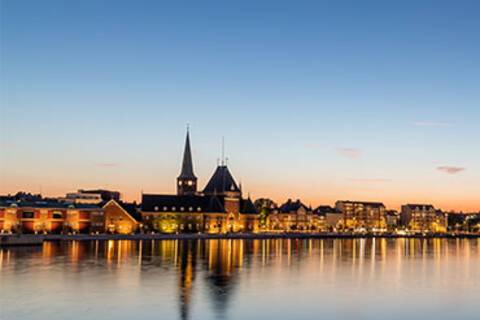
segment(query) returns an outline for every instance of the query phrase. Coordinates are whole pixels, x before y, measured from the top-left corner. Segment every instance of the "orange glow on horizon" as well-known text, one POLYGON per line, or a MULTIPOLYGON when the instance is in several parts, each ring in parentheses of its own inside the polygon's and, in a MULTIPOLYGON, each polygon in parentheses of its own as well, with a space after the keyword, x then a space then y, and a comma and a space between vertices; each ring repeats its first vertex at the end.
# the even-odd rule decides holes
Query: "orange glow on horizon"
MULTIPOLYGON (((260 198, 269 198, 279 205, 290 199, 300 199, 305 205, 315 207, 321 205, 327 205, 334 206, 337 200, 377 201, 382 202, 386 205, 387 209, 395 209, 399 210, 402 205, 409 203, 422 203, 433 204, 435 208, 444 210, 445 211, 480 212, 480 203, 474 194, 470 195, 464 194, 461 199, 456 199, 451 197, 435 198, 409 194, 405 192, 400 195, 396 195, 391 192, 385 191, 382 196, 375 192, 368 194, 361 193, 348 190, 350 192, 339 192, 338 195, 334 192, 326 192, 322 195, 322 191, 313 193, 306 190, 298 190, 304 192, 289 192, 283 188, 274 188, 268 189, 263 186, 257 188, 250 186, 249 192, 244 192, 245 198, 249 193, 253 200, 260 198)), ((13 184, 9 186, 3 185, 0 186, 0 194, 14 194, 20 191, 35 193, 40 193, 46 197, 63 197, 68 192, 74 192, 78 189, 90 189, 82 186, 75 188, 59 186, 44 187, 41 189, 26 185, 17 184, 13 184)), ((126 186, 112 187, 90 187, 93 188, 102 188, 121 192, 123 200, 130 202, 136 201, 139 204, 141 200, 142 189, 130 188, 126 186)), ((175 186, 171 183, 165 183, 163 187, 143 189, 143 193, 175 194, 175 186)), ((295 191, 294 186, 291 190, 295 191)))

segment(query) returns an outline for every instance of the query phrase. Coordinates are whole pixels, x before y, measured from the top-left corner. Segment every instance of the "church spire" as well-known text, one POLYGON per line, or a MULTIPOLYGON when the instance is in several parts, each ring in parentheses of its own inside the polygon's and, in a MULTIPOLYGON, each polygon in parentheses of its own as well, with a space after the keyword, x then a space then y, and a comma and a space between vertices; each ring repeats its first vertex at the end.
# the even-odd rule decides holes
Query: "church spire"
POLYGON ((179 177, 184 178, 195 178, 195 176, 193 172, 193 165, 191 152, 190 139, 189 133, 189 129, 187 126, 187 132, 184 151, 182 166, 181 172, 179 177))
POLYGON ((187 125, 187 131, 184 150, 182 166, 180 175, 177 179, 177 192, 179 195, 190 194, 196 194, 196 187, 197 179, 193 171, 193 164, 191 150, 190 141, 189 128, 187 125))

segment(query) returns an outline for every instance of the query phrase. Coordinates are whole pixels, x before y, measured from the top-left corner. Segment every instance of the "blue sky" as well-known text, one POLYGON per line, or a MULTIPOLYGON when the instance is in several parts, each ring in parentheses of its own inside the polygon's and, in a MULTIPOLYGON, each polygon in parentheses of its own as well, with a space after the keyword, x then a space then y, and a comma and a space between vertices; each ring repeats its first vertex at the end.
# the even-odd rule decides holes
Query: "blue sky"
POLYGON ((125 1, 24 1, 1 0, 0 167, 1 193, 15 192, 20 189, 56 195, 79 188, 106 187, 122 190, 129 199, 138 199, 140 192, 173 192, 175 178, 179 171, 186 124, 190 123, 196 173, 203 184, 213 171, 220 153, 221 136, 225 136, 229 166, 236 177, 254 197, 269 196, 280 202, 289 197, 299 197, 312 204, 331 203, 336 199, 382 200, 394 208, 404 202, 432 202, 440 207, 480 211, 480 153, 478 143, 480 136, 480 3, 476 1, 242 1, 235 2, 125 1))

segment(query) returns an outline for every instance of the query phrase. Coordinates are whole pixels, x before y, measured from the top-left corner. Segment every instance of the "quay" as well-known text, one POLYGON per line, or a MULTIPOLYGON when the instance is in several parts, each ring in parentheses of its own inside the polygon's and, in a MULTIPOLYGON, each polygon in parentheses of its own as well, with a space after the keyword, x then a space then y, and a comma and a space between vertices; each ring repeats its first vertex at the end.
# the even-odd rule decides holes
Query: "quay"
POLYGON ((44 240, 44 236, 42 235, 35 235, 15 234, 11 234, 7 235, 0 235, 0 247, 5 246, 23 246, 38 245, 42 245, 44 240))
POLYGON ((480 234, 461 233, 423 234, 400 235, 398 234, 379 234, 367 233, 363 234, 347 233, 237 233, 215 234, 156 234, 102 234, 90 235, 84 234, 26 235, 0 235, 0 246, 17 246, 40 245, 45 241, 94 241, 123 240, 132 240, 136 241, 143 240, 197 240, 220 239, 250 239, 254 240, 273 239, 351 239, 374 238, 417 238, 421 239, 440 238, 480 238, 480 234))

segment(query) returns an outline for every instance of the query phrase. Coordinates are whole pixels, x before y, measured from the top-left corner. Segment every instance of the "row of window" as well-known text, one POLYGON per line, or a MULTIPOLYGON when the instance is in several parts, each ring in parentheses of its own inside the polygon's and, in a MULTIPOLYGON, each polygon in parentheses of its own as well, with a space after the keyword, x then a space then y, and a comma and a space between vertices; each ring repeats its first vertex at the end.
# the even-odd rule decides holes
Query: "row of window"
MULTIPOLYGON (((165 206, 161 209, 164 211, 168 211, 168 207, 165 206)), ((178 209, 174 206, 172 206, 171 209, 171 211, 175 211, 178 209)), ((194 211, 193 207, 189 207, 188 210, 188 211, 192 212, 194 211)), ((154 209, 154 211, 159 211, 159 207, 157 206, 155 206, 154 209)), ((195 209, 199 212, 202 210, 201 207, 197 207, 197 209, 195 209)), ((185 207, 180 207, 180 211, 185 211, 185 207)))

